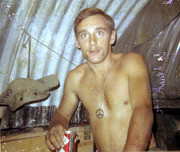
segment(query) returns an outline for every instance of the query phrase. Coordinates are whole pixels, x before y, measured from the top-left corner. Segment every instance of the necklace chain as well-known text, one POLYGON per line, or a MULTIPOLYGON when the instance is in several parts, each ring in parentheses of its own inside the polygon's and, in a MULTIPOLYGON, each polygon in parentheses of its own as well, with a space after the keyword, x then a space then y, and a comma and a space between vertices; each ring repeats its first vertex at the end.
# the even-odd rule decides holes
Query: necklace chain
MULTIPOLYGON (((107 72, 105 77, 103 89, 102 93, 102 97, 101 97, 98 110, 97 109, 96 114, 97 118, 101 119, 104 115, 104 113, 101 107, 102 105, 103 99, 105 95, 104 96, 106 84, 108 76, 109 73, 112 66, 112 56, 111 58, 110 65, 107 72)), ((90 68, 88 65, 88 71, 89 75, 88 73, 89 84, 92 84, 90 78, 89 74, 90 74, 89 70, 90 72, 90 68)))

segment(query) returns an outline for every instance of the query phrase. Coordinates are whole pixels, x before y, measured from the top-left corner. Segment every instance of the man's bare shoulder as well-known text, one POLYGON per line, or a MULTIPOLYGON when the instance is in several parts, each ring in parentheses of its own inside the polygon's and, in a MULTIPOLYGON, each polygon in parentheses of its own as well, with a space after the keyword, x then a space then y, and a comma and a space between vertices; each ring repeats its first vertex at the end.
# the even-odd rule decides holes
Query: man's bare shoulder
POLYGON ((126 64, 130 65, 138 62, 144 61, 141 55, 137 53, 133 52, 130 52, 126 53, 112 53, 115 55, 113 55, 116 61, 116 62, 120 63, 124 65, 128 65, 126 64))
POLYGON ((87 65, 88 64, 85 63, 81 64, 74 69, 69 72, 67 76, 67 80, 68 80, 75 83, 76 81, 76 83, 80 81, 85 74, 85 71, 87 67, 87 65))
POLYGON ((126 53, 114 53, 115 58, 117 58, 117 59, 122 61, 125 62, 137 61, 140 60, 138 59, 143 60, 142 56, 140 54, 133 52, 130 52, 126 53))
POLYGON ((131 52, 127 53, 120 53, 114 54, 114 55, 116 59, 116 63, 119 63, 119 67, 124 67, 127 71, 131 71, 131 72, 135 70, 138 71, 136 70, 145 69, 146 67, 146 66, 145 62, 143 58, 140 54, 134 52, 131 52))
POLYGON ((130 73, 134 72, 132 73, 136 72, 134 73, 145 71, 147 71, 147 67, 145 62, 143 58, 140 54, 132 52, 133 53, 127 53, 126 57, 123 59, 127 60, 125 61, 127 66, 128 71, 132 72, 130 73))

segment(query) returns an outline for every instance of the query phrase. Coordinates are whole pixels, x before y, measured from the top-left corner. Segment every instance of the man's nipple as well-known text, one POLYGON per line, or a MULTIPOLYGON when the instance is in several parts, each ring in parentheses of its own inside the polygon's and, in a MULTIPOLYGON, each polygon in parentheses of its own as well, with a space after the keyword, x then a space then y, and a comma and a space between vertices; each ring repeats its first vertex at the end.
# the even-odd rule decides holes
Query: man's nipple
POLYGON ((124 101, 124 105, 126 105, 130 103, 128 101, 124 101))

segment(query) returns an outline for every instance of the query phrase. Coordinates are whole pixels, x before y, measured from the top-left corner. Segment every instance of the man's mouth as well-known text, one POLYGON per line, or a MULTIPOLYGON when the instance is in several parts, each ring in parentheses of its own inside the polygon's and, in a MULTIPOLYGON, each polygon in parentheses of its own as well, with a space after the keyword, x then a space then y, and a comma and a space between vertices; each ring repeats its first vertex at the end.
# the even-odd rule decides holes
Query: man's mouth
POLYGON ((91 50, 89 51, 91 55, 95 55, 99 53, 101 51, 99 50, 91 50))

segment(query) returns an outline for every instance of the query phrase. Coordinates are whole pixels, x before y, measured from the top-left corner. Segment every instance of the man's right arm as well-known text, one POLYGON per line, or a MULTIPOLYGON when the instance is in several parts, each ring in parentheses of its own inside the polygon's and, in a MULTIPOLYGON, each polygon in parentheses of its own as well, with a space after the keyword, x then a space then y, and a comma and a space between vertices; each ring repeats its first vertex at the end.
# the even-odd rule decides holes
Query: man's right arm
POLYGON ((48 148, 52 150, 57 149, 64 147, 63 139, 64 135, 64 131, 68 129, 69 127, 69 122, 73 114, 77 107, 79 101, 77 96, 75 92, 76 92, 77 81, 75 81, 75 75, 71 72, 70 72, 67 77, 65 82, 64 89, 63 97, 61 101, 60 105, 54 114, 52 118, 49 126, 49 130, 46 136, 45 140, 48 147, 48 148))

